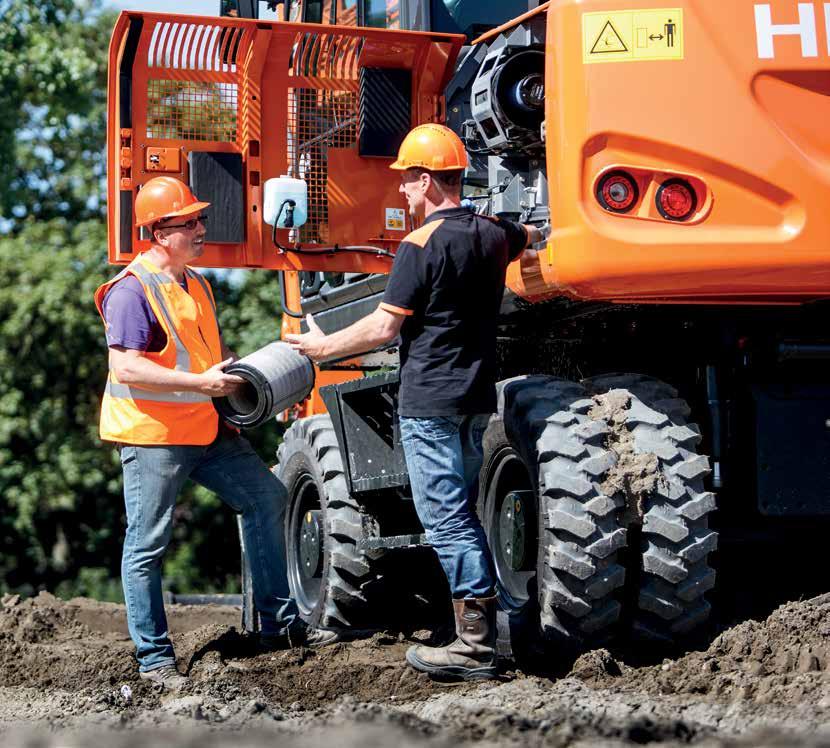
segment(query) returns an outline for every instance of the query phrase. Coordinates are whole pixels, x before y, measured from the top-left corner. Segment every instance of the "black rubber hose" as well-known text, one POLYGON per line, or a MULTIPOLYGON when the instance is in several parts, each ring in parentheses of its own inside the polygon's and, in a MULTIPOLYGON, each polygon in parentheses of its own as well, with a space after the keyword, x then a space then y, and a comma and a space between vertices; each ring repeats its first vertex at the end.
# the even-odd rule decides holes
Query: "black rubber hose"
POLYGON ((314 367, 310 359, 294 350, 288 343, 277 341, 229 365, 224 372, 241 377, 246 383, 233 395, 213 399, 216 410, 226 421, 240 428, 252 428, 260 425, 284 410, 305 399, 313 389, 315 377, 314 367))

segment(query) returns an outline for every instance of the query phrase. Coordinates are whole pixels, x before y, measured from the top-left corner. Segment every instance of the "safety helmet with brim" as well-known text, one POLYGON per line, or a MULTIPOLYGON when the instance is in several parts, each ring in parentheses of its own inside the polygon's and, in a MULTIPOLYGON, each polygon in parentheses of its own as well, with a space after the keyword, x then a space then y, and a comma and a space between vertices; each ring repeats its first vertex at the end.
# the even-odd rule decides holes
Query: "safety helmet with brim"
POLYGON ((209 202, 199 201, 185 183, 176 178, 168 176, 160 176, 149 180, 139 191, 135 201, 136 227, 148 226, 169 218, 182 217, 197 214, 211 205, 209 202))
POLYGON ((465 169, 468 165, 468 157, 462 141, 455 132, 442 125, 431 123, 417 126, 407 134, 400 146, 397 159, 389 168, 401 171, 413 168, 420 168, 432 171, 455 171, 465 169))

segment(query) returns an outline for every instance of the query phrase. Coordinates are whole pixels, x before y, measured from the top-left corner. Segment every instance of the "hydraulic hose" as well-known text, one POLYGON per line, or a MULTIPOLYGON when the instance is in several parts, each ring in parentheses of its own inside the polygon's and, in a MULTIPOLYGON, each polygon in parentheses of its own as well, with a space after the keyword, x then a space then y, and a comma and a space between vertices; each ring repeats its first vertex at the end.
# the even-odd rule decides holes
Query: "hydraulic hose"
POLYGON ((213 399, 216 410, 226 421, 239 428, 252 428, 260 425, 281 412, 306 398, 314 386, 315 376, 314 368, 310 359, 294 350, 288 343, 277 341, 231 364, 225 369, 225 373, 241 377, 245 382, 237 392, 229 396, 213 399))

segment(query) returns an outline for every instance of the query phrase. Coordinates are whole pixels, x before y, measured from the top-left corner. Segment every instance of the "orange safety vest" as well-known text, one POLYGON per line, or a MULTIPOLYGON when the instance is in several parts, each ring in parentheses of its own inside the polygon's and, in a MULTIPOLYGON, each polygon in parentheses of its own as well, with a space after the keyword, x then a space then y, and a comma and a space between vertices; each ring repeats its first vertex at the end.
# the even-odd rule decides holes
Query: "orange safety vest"
MULTIPOLYGON (((150 305, 167 336, 167 343, 160 352, 145 352, 145 358, 166 368, 195 373, 201 373, 221 360, 221 346, 214 299, 209 283, 189 267, 185 269, 188 292, 140 254, 118 275, 98 288, 95 294, 95 303, 103 319, 103 301, 111 287, 130 272, 140 281, 150 305)), ((111 368, 101 407, 100 435, 103 440, 136 445, 207 445, 215 439, 218 429, 218 417, 210 396, 188 391, 156 392, 120 383, 111 368)))

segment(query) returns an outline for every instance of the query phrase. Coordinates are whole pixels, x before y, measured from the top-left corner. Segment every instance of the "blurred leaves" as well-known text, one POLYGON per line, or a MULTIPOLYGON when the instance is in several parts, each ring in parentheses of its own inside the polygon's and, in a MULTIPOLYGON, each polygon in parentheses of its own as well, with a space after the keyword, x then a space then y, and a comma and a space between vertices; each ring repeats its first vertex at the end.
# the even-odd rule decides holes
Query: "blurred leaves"
POLYGON ((0 239, 0 489, 2 549, 0 576, 13 588, 38 579, 50 585, 74 567, 97 565, 104 547, 118 542, 121 510, 119 468, 113 450, 97 447, 98 394, 106 377, 106 352, 101 323, 90 302, 95 289, 112 272, 105 262, 106 232, 101 221, 87 221, 72 225, 60 219, 28 223, 18 235, 0 239))
MULTIPOLYGON (((107 263, 105 212, 106 73, 109 38, 116 16, 102 11, 99 0, 0 0, 0 215, 0 591, 50 589, 66 597, 81 594, 116 600, 120 594, 120 560, 124 521, 120 466, 115 449, 97 439, 100 396, 106 378, 107 354, 102 325, 93 303, 94 289, 118 271, 107 263)), ((165 565, 165 585, 173 591, 231 591, 238 583, 238 548, 234 515, 214 495, 190 485, 180 497, 174 538, 165 565)), ((242 356, 279 336, 279 291, 275 273, 238 273, 233 284, 227 275, 212 276, 226 343, 242 356)), ((250 434, 252 442, 268 460, 273 458, 280 427, 274 424, 250 434)))
POLYGON ((0 161, 5 166, 0 171, 0 217, 5 231, 11 226, 17 231, 27 218, 47 219, 61 216, 77 222, 102 215, 105 168, 106 84, 107 50, 114 14, 102 12, 99 0, 0 0, 0 161))

